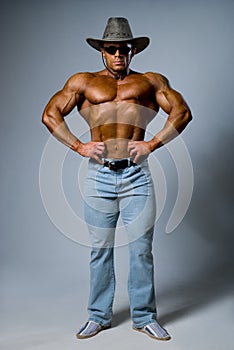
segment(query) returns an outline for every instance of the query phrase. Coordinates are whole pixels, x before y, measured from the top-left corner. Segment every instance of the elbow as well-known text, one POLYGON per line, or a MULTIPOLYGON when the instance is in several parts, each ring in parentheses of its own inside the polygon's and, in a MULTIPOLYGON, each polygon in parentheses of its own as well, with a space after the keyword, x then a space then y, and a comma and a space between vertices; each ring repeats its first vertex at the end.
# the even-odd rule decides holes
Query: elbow
POLYGON ((186 109, 183 114, 183 116, 181 116, 180 121, 177 128, 176 128, 179 133, 181 133, 187 126, 192 119, 193 118, 191 112, 189 108, 186 108, 186 109))
POLYGON ((187 109, 185 113, 185 117, 184 117, 186 125, 190 122, 192 121, 193 117, 191 112, 190 109, 187 109))
POLYGON ((48 123, 48 117, 46 113, 44 112, 42 116, 41 121, 44 125, 47 125, 48 123))
POLYGON ((188 106, 186 106, 184 111, 182 120, 183 120, 184 127, 186 127, 189 122, 191 122, 193 117, 192 116, 191 110, 190 110, 188 106))
POLYGON ((44 111, 44 113, 42 115, 41 121, 43 125, 45 125, 50 132, 52 133, 53 131, 53 121, 51 117, 45 112, 47 111, 44 111))
POLYGON ((50 115, 46 109, 45 109, 42 115, 41 121, 46 127, 50 129, 53 123, 53 119, 50 115))
POLYGON ((46 108, 43 112, 41 120, 42 123, 47 126, 49 122, 49 118, 50 119, 47 112, 47 110, 46 108))
POLYGON ((45 109, 42 115, 41 121, 47 128, 51 133, 54 133, 57 128, 63 121, 63 119, 58 116, 52 111, 48 109, 45 109))

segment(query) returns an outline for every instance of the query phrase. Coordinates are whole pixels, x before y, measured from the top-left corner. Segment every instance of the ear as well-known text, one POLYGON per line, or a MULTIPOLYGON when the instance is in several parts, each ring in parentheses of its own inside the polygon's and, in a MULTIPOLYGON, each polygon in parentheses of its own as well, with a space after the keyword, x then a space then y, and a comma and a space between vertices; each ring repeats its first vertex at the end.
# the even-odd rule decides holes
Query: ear
POLYGON ((100 48, 100 51, 103 57, 105 58, 105 50, 102 48, 100 48))
POLYGON ((131 54, 130 58, 131 56, 131 60, 136 53, 136 48, 132 48, 131 53, 131 54))

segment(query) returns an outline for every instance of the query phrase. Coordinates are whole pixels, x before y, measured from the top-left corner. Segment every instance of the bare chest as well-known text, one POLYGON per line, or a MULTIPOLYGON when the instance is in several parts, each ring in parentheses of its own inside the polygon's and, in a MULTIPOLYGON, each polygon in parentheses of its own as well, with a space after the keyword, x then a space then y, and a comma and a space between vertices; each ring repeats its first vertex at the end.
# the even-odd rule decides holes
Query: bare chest
POLYGON ((85 93, 86 105, 95 105, 107 102, 138 101, 142 101, 144 105, 149 103, 149 96, 151 96, 151 100, 153 100, 152 86, 146 79, 140 78, 133 78, 131 76, 123 78, 125 80, 116 80, 112 78, 108 77, 100 77, 92 79, 87 86, 85 93))
POLYGON ((80 109, 80 113, 86 120, 91 128, 93 128, 108 124, 127 124, 144 129, 148 123, 155 115, 158 110, 158 106, 155 97, 154 89, 148 80, 140 75, 126 77, 122 80, 117 80, 105 76, 92 79, 88 84, 85 90, 85 100, 80 109))

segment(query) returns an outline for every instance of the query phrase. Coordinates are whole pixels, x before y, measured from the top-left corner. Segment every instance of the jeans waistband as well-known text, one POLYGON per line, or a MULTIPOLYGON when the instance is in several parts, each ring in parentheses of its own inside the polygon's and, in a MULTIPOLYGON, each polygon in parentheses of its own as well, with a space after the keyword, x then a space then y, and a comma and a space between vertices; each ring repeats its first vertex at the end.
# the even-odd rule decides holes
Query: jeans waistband
POLYGON ((107 162, 117 162, 121 161, 127 162, 127 167, 123 168, 125 169, 132 166, 137 166, 143 168, 147 167, 148 169, 148 158, 145 159, 139 163, 135 163, 130 159, 132 158, 123 158, 119 159, 107 158, 103 158, 102 160, 102 164, 99 163, 95 160, 91 158, 89 158, 89 163, 92 168, 93 166, 97 169, 101 167, 105 167, 104 163, 107 162))
POLYGON ((128 167, 136 165, 130 158, 127 158, 125 159, 110 160, 104 159, 103 161, 103 165, 111 170, 116 171, 127 168, 128 167))

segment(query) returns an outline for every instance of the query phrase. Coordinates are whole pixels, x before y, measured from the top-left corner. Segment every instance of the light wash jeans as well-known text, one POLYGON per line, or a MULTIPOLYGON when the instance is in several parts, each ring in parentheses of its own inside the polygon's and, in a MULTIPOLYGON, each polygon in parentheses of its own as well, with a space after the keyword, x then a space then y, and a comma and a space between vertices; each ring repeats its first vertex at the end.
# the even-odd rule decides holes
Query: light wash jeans
POLYGON ((115 285, 114 258, 115 232, 117 221, 120 214, 128 236, 129 256, 129 270, 128 287, 131 316, 134 327, 140 328, 156 319, 156 310, 154 284, 154 267, 152 251, 152 244, 156 211, 154 190, 147 159, 139 165, 134 165, 116 172, 91 160, 90 160, 84 189, 85 199, 84 209, 85 219, 89 229, 92 248, 90 266, 90 295, 88 308, 90 319, 105 326, 111 324, 115 285))

